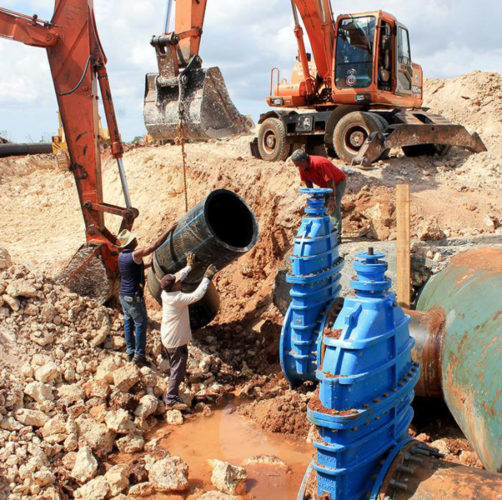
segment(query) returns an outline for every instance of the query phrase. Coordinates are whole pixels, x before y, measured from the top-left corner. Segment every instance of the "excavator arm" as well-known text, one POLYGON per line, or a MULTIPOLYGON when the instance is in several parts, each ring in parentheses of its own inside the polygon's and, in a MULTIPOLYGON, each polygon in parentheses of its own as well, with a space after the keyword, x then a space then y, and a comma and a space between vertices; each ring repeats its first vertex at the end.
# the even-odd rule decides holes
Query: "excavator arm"
POLYGON ((56 0, 54 13, 51 22, 39 20, 36 16, 30 17, 0 8, 0 36, 34 46, 46 49, 58 104, 68 146, 70 169, 74 176, 85 224, 87 245, 80 250, 67 269, 61 280, 71 288, 104 301, 109 296, 117 270, 117 256, 116 237, 105 226, 105 213, 113 214, 122 218, 121 228, 130 229, 139 212, 131 206, 122 161, 123 149, 115 115, 106 69, 106 58, 97 33, 92 0, 56 0), (100 90, 111 140, 112 154, 117 160, 126 204, 125 208, 104 203, 103 196, 101 162, 98 140, 98 86, 100 90), (106 275, 92 277, 85 271, 89 268, 97 269, 106 275))
MULTIPOLYGON (((202 69, 199 51, 204 22, 207 0, 176 0, 174 31, 167 33, 173 1, 169 0, 164 34, 153 37, 151 43, 156 50, 159 72, 146 75, 144 110, 145 127, 154 139, 173 140, 181 137, 187 139, 204 139, 225 137, 249 132, 253 125, 251 121, 239 113, 231 101, 219 68, 202 69)), ((333 56, 333 44, 335 36, 332 10, 329 0, 291 0, 295 25, 295 33, 298 43, 299 58, 302 64, 306 96, 313 96, 323 88, 330 88, 333 56), (317 70, 317 75, 310 75, 308 60, 298 14, 302 19, 309 38, 317 70)))

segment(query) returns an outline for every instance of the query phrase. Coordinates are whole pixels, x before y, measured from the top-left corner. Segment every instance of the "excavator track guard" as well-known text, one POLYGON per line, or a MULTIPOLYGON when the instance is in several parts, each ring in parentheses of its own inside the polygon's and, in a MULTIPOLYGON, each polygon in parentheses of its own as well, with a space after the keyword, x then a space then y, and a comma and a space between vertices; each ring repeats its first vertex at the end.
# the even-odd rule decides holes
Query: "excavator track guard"
POLYGON ((156 140, 175 140, 182 135, 183 139, 195 139, 205 140, 249 133, 254 124, 251 119, 239 113, 231 100, 219 67, 213 67, 205 69, 200 67, 201 61, 200 56, 194 56, 185 69, 177 76, 165 66, 172 66, 172 60, 163 53, 158 54, 159 74, 150 73, 146 75, 146 84, 144 104, 144 120, 147 131, 156 140))

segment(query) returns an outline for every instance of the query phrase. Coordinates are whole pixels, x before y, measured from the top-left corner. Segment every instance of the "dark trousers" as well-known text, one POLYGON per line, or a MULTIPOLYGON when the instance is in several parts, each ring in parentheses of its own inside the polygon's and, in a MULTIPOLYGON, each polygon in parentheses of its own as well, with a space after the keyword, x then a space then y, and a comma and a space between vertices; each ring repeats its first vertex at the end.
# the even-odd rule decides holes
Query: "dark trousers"
POLYGON ((186 345, 175 348, 164 348, 162 349, 164 357, 168 360, 170 366, 169 387, 164 399, 168 404, 176 402, 179 392, 179 386, 185 377, 188 357, 188 347, 186 345))

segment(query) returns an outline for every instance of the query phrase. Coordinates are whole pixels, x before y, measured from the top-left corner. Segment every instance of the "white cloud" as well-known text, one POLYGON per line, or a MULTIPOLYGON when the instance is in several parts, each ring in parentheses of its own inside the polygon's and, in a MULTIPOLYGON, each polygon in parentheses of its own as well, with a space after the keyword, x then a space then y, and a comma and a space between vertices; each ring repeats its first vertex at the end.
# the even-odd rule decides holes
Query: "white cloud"
MULTIPOLYGON (((266 109, 265 98, 268 93, 271 67, 281 67, 281 75, 289 78, 296 54, 290 0, 208 0, 201 52, 206 66, 220 65, 231 95, 241 112, 257 115, 266 109)), ((413 59, 423 66, 425 75, 431 77, 455 76, 475 69, 502 71, 502 50, 499 31, 493 20, 502 18, 502 3, 498 0, 485 0, 483 11, 471 0, 362 0, 337 0, 332 2, 335 14, 380 9, 393 13, 410 31, 413 59)), ((157 71, 155 52, 149 43, 151 35, 162 33, 167 0, 94 0, 99 35, 108 58, 108 72, 122 136, 127 140, 144 133, 142 106, 145 73, 157 71)), ((0 39, 0 130, 7 130, 11 139, 20 140, 55 133, 57 125, 55 96, 46 56, 43 50, 0 39)), ((42 18, 51 19, 53 2, 38 0, 1 0, 4 7, 28 14, 37 13, 42 18)))

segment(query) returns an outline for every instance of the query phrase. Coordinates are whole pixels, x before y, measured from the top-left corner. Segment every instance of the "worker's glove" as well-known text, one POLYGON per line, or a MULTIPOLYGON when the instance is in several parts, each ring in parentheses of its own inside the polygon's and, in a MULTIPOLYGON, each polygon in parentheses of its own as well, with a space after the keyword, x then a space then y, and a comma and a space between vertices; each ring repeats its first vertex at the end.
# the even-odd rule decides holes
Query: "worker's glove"
POLYGON ((187 265, 191 267, 193 267, 196 259, 196 255, 193 253, 188 253, 186 256, 187 265))
POLYGON ((210 265, 206 270, 204 276, 204 278, 212 279, 212 277, 216 274, 217 270, 217 269, 214 265, 210 265))

